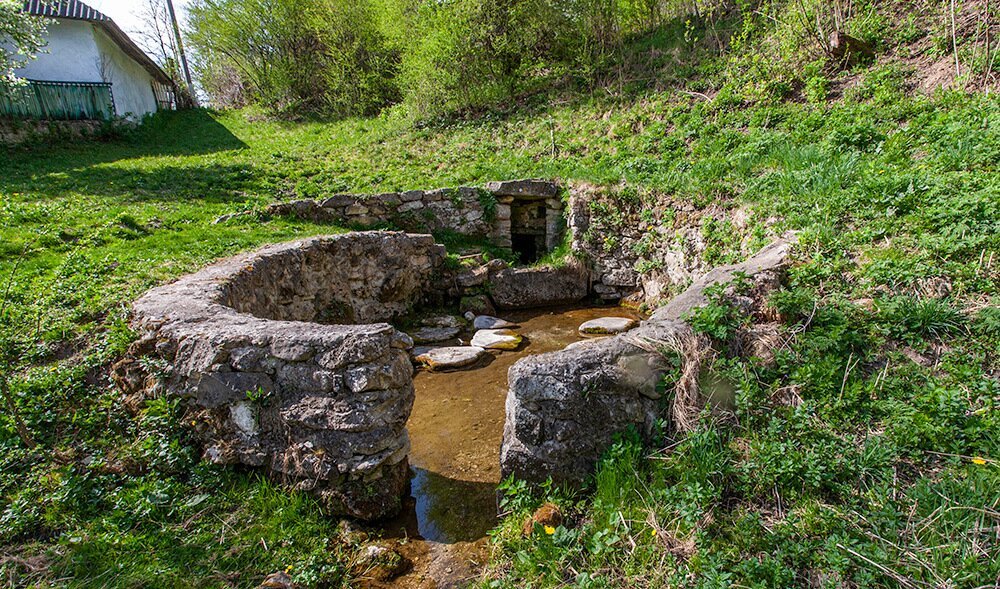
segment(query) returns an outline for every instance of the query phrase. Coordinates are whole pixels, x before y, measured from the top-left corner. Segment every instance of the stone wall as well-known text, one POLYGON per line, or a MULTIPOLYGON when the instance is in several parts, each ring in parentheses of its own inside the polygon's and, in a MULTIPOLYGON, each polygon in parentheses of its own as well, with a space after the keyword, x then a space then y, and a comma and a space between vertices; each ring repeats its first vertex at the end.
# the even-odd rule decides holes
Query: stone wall
MULTIPOLYGON (((0 144, 9 147, 14 147, 31 144, 96 138, 109 131, 108 123, 100 121, 67 121, 0 119, 0 144)), ((116 129, 123 129, 130 128, 130 124, 120 121, 114 123, 111 128, 116 129)))
POLYGON ((675 342, 690 341, 692 331, 682 320, 691 309, 707 304, 705 289, 712 285, 730 283, 739 272, 745 274, 755 285, 756 301, 763 301, 765 293, 779 286, 779 279, 791 247, 791 237, 778 240, 743 263, 718 268, 708 273, 637 328, 625 334, 582 342, 557 352, 524 358, 510 369, 504 434, 501 455, 502 477, 512 476, 534 482, 541 482, 550 477, 559 482, 581 483, 592 473, 597 460, 611 444, 614 436, 634 427, 648 440, 653 436, 658 419, 669 417, 669 412, 656 387, 669 365, 660 351, 675 342))
MULTIPOLYGON (((713 265, 706 259, 707 241, 704 233, 708 223, 728 225, 741 234, 737 242, 741 250, 748 254, 759 248, 750 237, 749 215, 740 210, 727 210, 714 205, 699 208, 687 200, 675 200, 657 193, 653 198, 622 194, 628 188, 596 186, 584 183, 569 186, 568 224, 572 231, 572 250, 585 260, 592 272, 592 292, 605 301, 612 302, 623 300, 655 306, 665 302, 682 288, 710 270, 713 265)), ((758 222, 756 226, 766 226, 768 221, 758 222)))
MULTIPOLYGON (((520 203, 533 203, 543 207, 540 224, 533 229, 543 231, 545 248, 551 251, 561 243, 565 226, 563 222, 563 202, 560 197, 561 189, 558 183, 545 180, 490 181, 485 187, 461 187, 374 194, 339 194, 318 200, 301 200, 270 205, 263 212, 272 216, 292 216, 317 222, 339 223, 357 227, 391 226, 408 231, 427 232, 449 231, 465 236, 490 240, 500 247, 511 247, 513 209, 520 203)), ((215 221, 221 223, 248 213, 236 213, 221 217, 215 221)))
POLYGON ((391 321, 406 315, 416 305, 440 305, 450 282, 447 273, 428 273, 429 269, 440 267, 446 255, 443 246, 436 245, 432 237, 376 232, 362 232, 346 237, 309 242, 294 242, 261 250, 250 264, 240 270, 228 280, 224 290, 225 303, 240 312, 271 319, 329 324, 358 324, 391 321))
POLYGON ((292 487, 314 492, 331 512, 371 520, 394 514, 407 490, 409 444, 405 426, 413 403, 412 366, 409 359, 410 338, 383 321, 402 314, 424 296, 439 289, 445 270, 445 251, 431 237, 384 232, 365 232, 309 239, 272 246, 219 262, 169 285, 152 290, 135 303, 133 326, 141 335, 125 359, 114 367, 114 377, 125 392, 139 399, 163 394, 187 399, 185 421, 203 445, 205 458, 216 463, 264 467, 292 487), (363 325, 326 324, 349 318, 363 325))

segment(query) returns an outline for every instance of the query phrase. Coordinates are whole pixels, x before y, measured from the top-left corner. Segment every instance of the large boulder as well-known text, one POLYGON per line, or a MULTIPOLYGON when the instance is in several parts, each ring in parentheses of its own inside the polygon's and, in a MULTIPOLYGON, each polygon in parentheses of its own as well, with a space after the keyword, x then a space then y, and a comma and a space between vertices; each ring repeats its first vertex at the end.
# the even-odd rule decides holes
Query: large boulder
POLYGON ((713 270, 636 329, 622 334, 567 347, 563 351, 523 358, 510 369, 505 424, 501 454, 501 471, 503 478, 512 475, 531 482, 541 482, 549 478, 559 482, 581 483, 591 474, 596 463, 618 434, 635 428, 647 441, 652 439, 658 423, 668 413, 656 386, 672 364, 663 357, 661 350, 678 342, 693 341, 690 328, 683 320, 692 309, 707 304, 706 289, 711 285, 730 282, 737 274, 748 276, 757 289, 758 300, 779 283, 776 279, 787 260, 791 245, 791 237, 778 240, 744 263, 713 270))

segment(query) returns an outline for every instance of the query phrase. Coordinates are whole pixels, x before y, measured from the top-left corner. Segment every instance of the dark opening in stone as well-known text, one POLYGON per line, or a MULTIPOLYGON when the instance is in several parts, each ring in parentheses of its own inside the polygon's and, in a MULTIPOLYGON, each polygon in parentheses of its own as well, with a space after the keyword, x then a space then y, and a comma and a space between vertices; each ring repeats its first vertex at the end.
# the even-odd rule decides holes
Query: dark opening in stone
POLYGON ((539 258, 538 241, 537 236, 522 234, 512 234, 512 249, 517 256, 520 264, 529 265, 537 262, 539 258))
POLYGON ((518 199, 511 204, 511 245, 521 264, 531 264, 537 262, 547 250, 547 208, 544 202, 534 199, 518 199))

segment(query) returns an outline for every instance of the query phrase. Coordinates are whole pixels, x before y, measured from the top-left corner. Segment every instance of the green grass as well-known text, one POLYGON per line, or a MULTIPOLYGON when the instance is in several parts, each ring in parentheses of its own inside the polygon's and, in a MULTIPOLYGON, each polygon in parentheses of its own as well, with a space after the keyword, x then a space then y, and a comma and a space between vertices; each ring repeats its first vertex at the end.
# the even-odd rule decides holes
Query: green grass
MULTIPOLYGON (((12 585, 252 587, 266 574, 291 566, 306 587, 346 583, 351 545, 308 497, 283 493, 253 474, 201 465, 170 405, 159 401, 132 417, 106 376, 133 336, 126 327, 127 304, 147 288, 259 244, 343 229, 290 220, 248 217, 215 226, 214 218, 282 199, 480 183, 494 179, 546 177, 605 184, 619 205, 605 207, 611 226, 625 208, 663 209, 656 218, 683 223, 675 205, 690 204, 717 217, 700 226, 710 263, 736 261, 785 228, 799 229, 802 243, 786 289, 774 297, 788 341, 772 366, 723 357, 714 368, 738 385, 736 425, 705 421, 695 433, 652 456, 626 439, 611 451, 586 495, 554 494, 572 517, 554 536, 520 538, 520 517, 542 498, 521 489, 514 514, 499 527, 488 582, 498 586, 896 587, 901 584, 974 587, 996 584, 1000 441, 998 362, 1000 351, 1000 101, 993 95, 940 92, 929 98, 906 93, 899 69, 879 64, 860 72, 857 88, 838 101, 761 98, 757 88, 723 88, 709 101, 678 92, 645 90, 620 98, 576 94, 543 98, 504 113, 417 127, 393 110, 373 119, 291 124, 267 120, 252 112, 166 114, 122 138, 10 150, 0 162, 0 284, 10 299, 0 318, 0 339, 18 409, 40 446, 30 451, 18 438, 8 411, 0 415, 0 577, 12 585), (743 228, 729 221, 737 208, 749 211, 751 223, 743 228), (776 401, 790 389, 802 400, 794 407, 776 401)), ((723 334, 739 314, 721 311, 701 318, 706 331, 723 334)), ((717 71, 716 61, 697 71, 717 71)))

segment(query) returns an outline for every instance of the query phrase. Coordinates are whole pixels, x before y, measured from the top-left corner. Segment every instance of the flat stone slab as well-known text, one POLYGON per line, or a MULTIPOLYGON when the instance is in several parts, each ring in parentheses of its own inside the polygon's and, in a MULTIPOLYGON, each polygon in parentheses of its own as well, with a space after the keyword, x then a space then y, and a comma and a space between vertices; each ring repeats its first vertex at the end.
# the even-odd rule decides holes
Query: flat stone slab
POLYGON ((503 181, 488 182, 485 189, 497 196, 516 196, 525 197, 548 198, 557 196, 559 192, 559 186, 553 182, 544 180, 528 179, 523 180, 503 181))
POLYGON ((420 344, 438 343, 448 341, 456 338, 462 330, 458 327, 424 327, 409 333, 415 343, 420 344))
POLYGON ((572 304, 583 300, 589 294, 589 271, 580 263, 571 263, 561 267, 509 268, 490 274, 491 295, 498 309, 505 310, 572 304))
POLYGON ((471 341, 472 346, 478 346, 486 349, 507 350, 515 350, 523 341, 523 337, 508 329, 484 329, 476 332, 471 341))
POLYGON ((472 346, 455 346, 451 347, 419 347, 414 350, 414 360, 434 371, 463 368, 474 364, 489 354, 484 348, 472 346))
POLYGON ((464 325, 463 319, 459 317, 450 315, 446 315, 440 316, 427 317, 421 320, 421 325, 425 327, 440 328, 462 328, 464 325))
POLYGON ((498 318, 486 315, 482 315, 474 318, 473 324, 475 329, 505 329, 517 327, 517 324, 498 318))
POLYGON ((638 322, 635 319, 622 317, 604 317, 585 322, 579 328, 580 333, 586 335, 608 335, 624 333, 638 326, 638 322))

